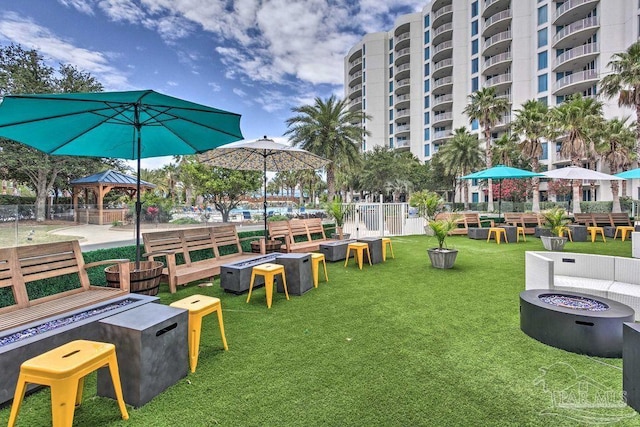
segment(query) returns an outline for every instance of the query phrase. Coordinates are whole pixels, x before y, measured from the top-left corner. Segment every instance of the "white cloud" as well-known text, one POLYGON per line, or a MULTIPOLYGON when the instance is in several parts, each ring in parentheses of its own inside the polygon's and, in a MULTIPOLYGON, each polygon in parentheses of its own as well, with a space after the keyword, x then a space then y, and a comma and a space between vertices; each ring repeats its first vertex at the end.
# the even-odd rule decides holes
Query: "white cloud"
POLYGON ((179 83, 174 81, 167 81, 167 85, 170 86, 174 87, 179 86, 179 83))
POLYGON ((241 89, 237 88, 234 88, 233 91, 235 94, 242 98, 246 97, 247 95, 247 93, 241 89))
POLYGON ((221 87, 220 85, 215 82, 209 82, 208 84, 212 89, 215 92, 220 92, 222 88, 221 87))
POLYGON ((91 15, 94 13, 91 4, 92 2, 81 0, 57 0, 65 6, 74 8, 79 11, 86 14, 91 15))
POLYGON ((91 50, 75 46, 72 42, 59 37, 30 19, 23 18, 14 13, 9 12, 0 16, 0 38, 12 43, 19 44, 27 48, 37 50, 54 68, 59 63, 67 63, 75 65, 81 70, 86 71, 95 76, 109 89, 124 89, 130 87, 126 74, 112 66, 109 61, 110 54, 91 50))

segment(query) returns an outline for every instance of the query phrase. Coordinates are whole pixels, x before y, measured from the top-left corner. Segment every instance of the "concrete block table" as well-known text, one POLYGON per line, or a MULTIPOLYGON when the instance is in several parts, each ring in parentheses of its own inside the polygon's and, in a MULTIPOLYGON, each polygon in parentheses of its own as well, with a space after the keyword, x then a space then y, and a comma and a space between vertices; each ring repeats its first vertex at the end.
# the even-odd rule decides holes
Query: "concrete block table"
POLYGON ((571 230, 571 234, 573 242, 586 242, 587 240, 588 233, 587 232, 587 227, 582 225, 568 225, 569 230, 571 230))
POLYGON ((508 243, 516 243, 517 241, 517 227, 515 226, 511 226, 501 225, 498 227, 505 229, 505 233, 507 238, 508 243))
POLYGON ((344 260, 346 257, 346 253, 348 244, 357 241, 355 240, 338 240, 334 241, 329 241, 319 244, 319 251, 325 255, 325 260, 327 261, 334 262, 344 260))
MULTIPOLYGON (((313 288, 313 279, 311 258, 311 254, 300 254, 292 253, 290 254, 278 254, 275 263, 285 266, 285 271, 288 293, 295 295, 301 295, 313 288)), ((284 292, 284 288, 279 279, 277 282, 277 292, 284 292)))
POLYGON ((365 238, 360 238, 356 240, 359 242, 367 243, 369 247, 369 251, 371 258, 371 263, 375 264, 383 262, 382 251, 382 239, 374 237, 369 237, 365 238))
POLYGON ((470 227, 468 230, 468 236, 470 239, 483 240, 487 240, 488 236, 489 228, 470 227))
MULTIPOLYGON (((142 406, 167 388, 186 376, 189 368, 188 353, 188 314, 186 310, 171 307, 161 304, 154 303, 141 306, 107 318, 100 321, 101 333, 103 341, 115 344, 124 398, 125 402, 136 407, 142 406)), ((98 370, 98 396, 115 397, 110 375, 105 367, 98 370)))
MULTIPOLYGON (((248 293, 251 276, 253 266, 268 263, 274 263, 277 255, 280 255, 275 253, 270 255, 261 255, 245 260, 238 262, 222 265, 220 269, 220 287, 226 292, 237 294, 248 293)), ((254 284, 254 288, 264 286, 264 278, 261 276, 257 276, 254 284)))

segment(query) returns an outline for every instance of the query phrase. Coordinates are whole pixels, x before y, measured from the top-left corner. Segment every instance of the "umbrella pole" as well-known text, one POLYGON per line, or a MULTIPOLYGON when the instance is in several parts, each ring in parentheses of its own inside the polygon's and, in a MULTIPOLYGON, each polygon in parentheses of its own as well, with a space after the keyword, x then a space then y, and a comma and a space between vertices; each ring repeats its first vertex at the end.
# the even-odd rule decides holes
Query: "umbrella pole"
POLYGON ((135 271, 140 271, 140 260, 141 256, 140 245, 140 228, 141 206, 140 188, 141 186, 140 182, 141 164, 141 139, 137 104, 135 110, 135 115, 137 135, 137 160, 136 201, 135 205, 136 219, 136 248, 135 271))
POLYGON ((500 179, 499 182, 499 211, 498 220, 500 219, 501 215, 501 189, 502 179, 500 179))
POLYGON ((263 179, 264 185, 263 192, 264 190, 263 197, 263 209, 264 227, 265 245, 268 238, 267 217, 267 198, 266 194, 267 190, 267 178, 266 153, 264 158, 263 175, 263 179))

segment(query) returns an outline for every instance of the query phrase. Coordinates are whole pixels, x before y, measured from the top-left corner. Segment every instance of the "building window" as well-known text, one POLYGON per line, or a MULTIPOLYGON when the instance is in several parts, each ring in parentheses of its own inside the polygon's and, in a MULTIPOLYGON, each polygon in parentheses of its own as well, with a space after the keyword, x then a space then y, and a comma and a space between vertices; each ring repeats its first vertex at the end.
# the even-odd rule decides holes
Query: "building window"
POLYGON ((367 72, 363 71, 362 76, 362 81, 363 83, 366 82, 366 73, 367 72))
POLYGON ((479 70, 479 62, 478 58, 474 58, 471 62, 471 72, 473 73, 477 73, 479 70))
POLYGON ((424 77, 429 76, 430 72, 430 63, 426 63, 424 66, 424 77))
POLYGON ((393 134, 394 133, 393 128, 393 124, 389 124, 389 134, 393 134))
MULTIPOLYGON (((429 157, 430 155, 430 144, 425 144, 424 147, 424 155, 425 157, 429 157)), ((427 131, 429 130, 427 129, 424 130, 427 131)), ((425 131, 425 137, 426 135, 427 137, 426 133, 425 131)))
POLYGON ((546 143, 541 143, 542 150, 542 154, 540 156, 540 160, 547 160, 548 158, 548 143, 544 142, 546 143))
POLYGON ((471 91, 472 93, 478 91, 479 87, 479 82, 478 77, 473 77, 471 81, 471 91))
POLYGON ((389 53, 389 64, 393 64, 393 53, 389 53))
POLYGON ((365 69, 366 67, 366 58, 363 58, 362 63, 362 68, 365 69))
POLYGON ((430 98, 429 96, 425 96, 424 99, 424 108, 429 108, 430 106, 430 98))
POLYGON ((547 51, 543 51, 543 52, 538 53, 538 70, 546 69, 548 66, 548 56, 547 51))
POLYGON ((478 53, 478 48, 479 46, 478 39, 474 39, 476 40, 472 40, 471 45, 472 55, 474 55, 478 53))
POLYGON ((477 130, 479 127, 479 123, 477 119, 471 122, 471 130, 477 130))
POLYGON ((472 37, 477 35, 478 33, 478 21, 476 20, 471 22, 471 35, 472 37))
POLYGON ((548 41, 547 28, 546 28, 539 30, 537 35, 538 39, 538 43, 537 46, 539 47, 543 47, 547 45, 548 41))
POLYGON ((427 78, 424 82, 424 93, 429 92, 430 88, 430 80, 428 79, 427 78))
POLYGON ((393 95, 389 95, 389 106, 393 106, 393 95))
POLYGON ((427 28, 429 27, 430 23, 430 16, 428 13, 424 18, 424 27, 427 28))
POLYGON ((428 29, 424 34, 424 43, 427 44, 430 42, 430 32, 428 29))
POLYGON ((393 66, 389 67, 389 78, 392 78, 394 74, 393 73, 393 67, 391 67, 393 66))
POLYGON ((393 139, 391 136, 389 139, 389 147, 392 148, 394 147, 393 139))
POLYGON ((479 194, 477 192, 473 192, 472 194, 472 198, 471 202, 474 203, 479 203, 479 194))
POLYGON ((389 112, 389 120, 393 120, 393 109, 390 109, 389 112))
POLYGON ((393 48, 393 40, 391 37, 389 40, 389 50, 392 50, 393 48))
POLYGON ((539 8, 538 9, 538 25, 542 25, 548 22, 548 7, 545 5, 539 8))
POLYGON ((556 142, 556 153, 559 153, 561 151, 562 143, 560 142, 556 142))
POLYGON ((393 80, 391 81, 389 81, 389 92, 393 92, 393 80))
POLYGON ((478 16, 478 1, 474 1, 471 5, 471 16, 474 17, 478 16))
POLYGON ((428 60, 430 57, 430 51, 429 47, 425 47, 424 52, 424 60, 428 60))
POLYGON ((538 98, 538 101, 545 105, 546 106, 548 106, 548 98, 549 97, 546 96, 538 98))
POLYGON ((428 125, 430 122, 430 116, 428 112, 425 112, 424 115, 424 125, 428 125))
POLYGON ((365 55, 365 46, 367 45, 363 44, 362 47, 362 55, 365 55))
POLYGON ((543 74, 543 75, 538 76, 538 93, 542 92, 546 92, 548 89, 548 79, 547 74, 543 74))

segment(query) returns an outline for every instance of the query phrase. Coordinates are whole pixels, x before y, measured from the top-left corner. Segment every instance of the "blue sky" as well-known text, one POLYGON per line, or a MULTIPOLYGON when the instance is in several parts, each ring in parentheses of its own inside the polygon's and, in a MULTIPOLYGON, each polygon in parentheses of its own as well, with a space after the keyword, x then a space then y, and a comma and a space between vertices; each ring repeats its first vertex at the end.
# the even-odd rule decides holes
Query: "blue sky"
MULTIPOLYGON (((241 114, 241 128, 246 139, 251 140, 265 135, 278 141, 286 129, 285 120, 291 116, 291 108, 312 103, 315 97, 342 96, 343 56, 366 33, 389 30, 397 16, 421 10, 427 1, 405 0, 82 0, 4 0, 0 13, 0 45, 14 43, 38 50, 54 68, 60 63, 70 63, 98 78, 108 90, 150 89, 241 114)), ((152 168, 162 164, 166 159, 143 160, 143 167, 152 168)))

